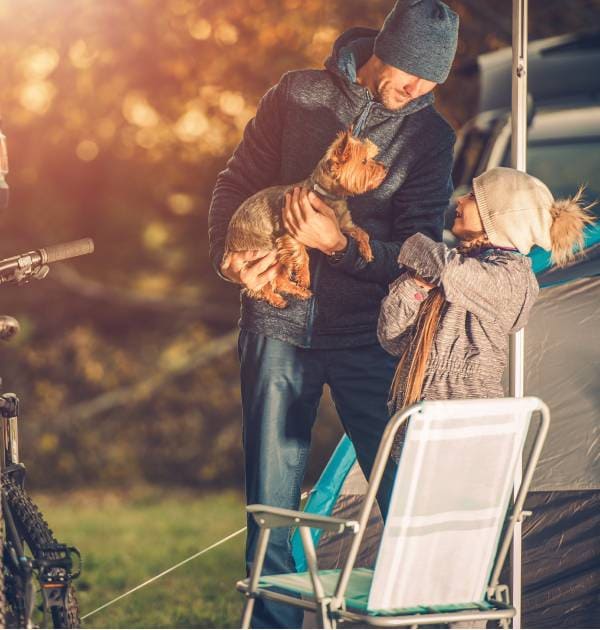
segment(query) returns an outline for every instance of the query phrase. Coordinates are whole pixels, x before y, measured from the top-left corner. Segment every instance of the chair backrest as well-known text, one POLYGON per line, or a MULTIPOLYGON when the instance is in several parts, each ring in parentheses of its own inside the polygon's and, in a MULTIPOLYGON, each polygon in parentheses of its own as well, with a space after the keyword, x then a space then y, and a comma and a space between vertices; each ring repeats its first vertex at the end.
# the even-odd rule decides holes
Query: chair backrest
POLYGON ((521 456, 532 413, 545 406, 538 398, 516 398, 424 402, 410 418, 369 596, 369 610, 384 610, 415 606, 432 606, 476 602, 484 599, 509 506, 517 462, 521 456))

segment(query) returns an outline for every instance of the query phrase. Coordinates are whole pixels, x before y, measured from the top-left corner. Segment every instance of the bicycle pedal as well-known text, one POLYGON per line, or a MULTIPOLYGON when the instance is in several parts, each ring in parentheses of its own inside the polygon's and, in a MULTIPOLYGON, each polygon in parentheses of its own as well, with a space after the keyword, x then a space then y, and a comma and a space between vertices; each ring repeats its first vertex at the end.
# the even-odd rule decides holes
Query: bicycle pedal
POLYGON ((80 552, 76 547, 58 543, 47 545, 40 548, 41 558, 36 559, 36 566, 40 572, 40 581, 48 579, 52 581, 52 576, 59 572, 63 571, 66 576, 66 582, 75 579, 81 574, 81 567, 82 565, 80 552), (77 571, 72 571, 73 565, 72 554, 76 555, 78 560, 77 571))

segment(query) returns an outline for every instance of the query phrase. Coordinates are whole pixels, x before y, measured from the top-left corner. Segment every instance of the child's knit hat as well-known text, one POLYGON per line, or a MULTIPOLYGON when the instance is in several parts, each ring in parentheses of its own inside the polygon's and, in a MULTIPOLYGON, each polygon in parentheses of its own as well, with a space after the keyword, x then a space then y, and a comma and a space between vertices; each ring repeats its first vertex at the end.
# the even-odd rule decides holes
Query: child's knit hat
POLYGON ((538 179, 524 172, 504 167, 494 167, 473 180, 473 189, 483 227, 490 242, 498 246, 518 249, 520 253, 527 254, 535 244, 546 250, 551 250, 555 262, 561 266, 573 256, 573 249, 576 245, 583 246, 583 230, 586 224, 594 222, 587 208, 582 207, 577 203, 581 200, 582 189, 572 198, 561 200, 555 200, 549 188, 538 179))

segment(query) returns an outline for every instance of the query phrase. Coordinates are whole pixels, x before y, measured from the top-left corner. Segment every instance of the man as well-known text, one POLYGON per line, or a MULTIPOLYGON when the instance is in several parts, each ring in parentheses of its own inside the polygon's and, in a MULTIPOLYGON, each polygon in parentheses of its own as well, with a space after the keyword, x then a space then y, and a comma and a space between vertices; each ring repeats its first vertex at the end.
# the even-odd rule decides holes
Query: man
MULTIPOLYGON (((222 262, 226 230, 231 217, 243 200, 269 185, 294 183, 307 177, 339 131, 354 125, 354 134, 370 138, 379 148, 377 159, 385 164, 389 173, 381 186, 370 193, 348 200, 354 222, 369 233, 374 260, 368 264, 359 256, 355 240, 343 235, 325 199, 296 190, 283 209, 285 227, 310 249, 312 299, 304 301, 291 299, 288 308, 277 309, 242 295, 239 344, 247 502, 297 509, 310 444, 311 432, 324 384, 328 384, 342 424, 353 442, 363 471, 368 476, 388 415, 385 403, 396 363, 377 343, 376 328, 380 303, 390 283, 399 275, 397 258, 402 241, 418 231, 441 241, 444 214, 452 189, 450 177, 455 134, 433 107, 432 89, 448 77, 457 44, 458 16, 438 0, 399 0, 379 32, 365 28, 352 28, 338 39, 324 70, 289 71, 261 100, 255 118, 248 123, 241 142, 217 180, 209 214, 210 253, 214 266, 224 278, 255 290, 274 278, 276 260, 273 252, 240 252, 222 262)), ((283 605, 258 602, 254 610, 253 627, 301 627, 301 613, 283 605)), ((277 529, 272 532, 263 573, 294 572, 288 531, 277 529)), ((246 561, 250 569, 257 539, 257 526, 249 519, 246 561)), ((391 466, 378 499, 385 513, 393 475, 391 466)))

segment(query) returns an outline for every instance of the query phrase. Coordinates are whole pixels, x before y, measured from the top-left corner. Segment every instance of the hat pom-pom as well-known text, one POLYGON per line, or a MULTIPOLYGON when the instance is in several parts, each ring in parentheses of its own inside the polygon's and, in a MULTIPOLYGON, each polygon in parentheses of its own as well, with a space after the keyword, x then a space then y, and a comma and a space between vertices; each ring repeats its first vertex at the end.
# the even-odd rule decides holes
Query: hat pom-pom
POLYGON ((562 267, 573 259, 577 250, 583 249, 584 243, 583 233, 586 225, 593 223, 595 219, 590 210, 597 202, 585 206, 581 203, 585 187, 581 186, 574 196, 563 199, 555 200, 550 209, 553 220, 550 232, 552 248, 552 260, 557 266, 562 267))

